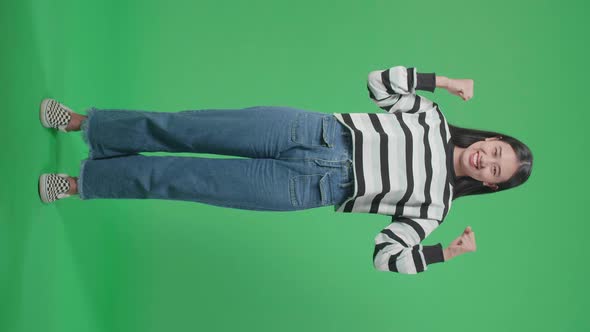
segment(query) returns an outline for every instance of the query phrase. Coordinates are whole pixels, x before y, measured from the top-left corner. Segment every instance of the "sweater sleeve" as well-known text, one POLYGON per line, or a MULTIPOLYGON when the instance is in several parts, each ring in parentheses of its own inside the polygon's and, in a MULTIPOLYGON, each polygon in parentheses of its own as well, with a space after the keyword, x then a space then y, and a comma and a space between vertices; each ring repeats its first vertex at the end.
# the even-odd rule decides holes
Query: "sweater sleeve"
POLYGON ((427 219, 399 217, 380 232, 375 238, 375 247, 373 255, 373 262, 376 269, 382 271, 396 272, 404 274, 416 274, 427 270, 428 265, 444 261, 442 244, 438 243, 434 245, 422 245, 421 242, 426 237, 439 225, 439 221, 434 219, 427 219))
POLYGON ((392 113, 396 111, 407 112, 416 112, 421 108, 420 103, 422 98, 416 94, 416 90, 422 90, 434 92, 436 86, 435 77, 435 73, 418 73, 415 67, 407 68, 403 66, 396 66, 389 69, 372 71, 368 75, 367 86, 371 100, 375 102, 379 107, 388 112, 392 113))

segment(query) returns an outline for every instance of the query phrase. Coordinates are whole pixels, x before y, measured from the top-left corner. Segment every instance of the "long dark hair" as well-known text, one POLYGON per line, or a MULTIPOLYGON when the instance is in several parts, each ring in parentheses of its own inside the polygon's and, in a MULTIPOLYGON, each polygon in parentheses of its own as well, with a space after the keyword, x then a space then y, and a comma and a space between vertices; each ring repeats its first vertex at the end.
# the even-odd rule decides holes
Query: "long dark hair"
POLYGON ((516 172, 511 178, 504 182, 497 184, 498 188, 495 190, 468 176, 458 177, 453 190, 453 200, 463 196, 479 194, 485 194, 513 188, 523 183, 529 178, 532 169, 533 157, 532 153, 528 147, 520 141, 510 136, 494 132, 463 128, 448 124, 451 135, 451 142, 458 147, 466 148, 472 144, 490 137, 500 137, 501 140, 509 144, 515 152, 520 164, 516 172))

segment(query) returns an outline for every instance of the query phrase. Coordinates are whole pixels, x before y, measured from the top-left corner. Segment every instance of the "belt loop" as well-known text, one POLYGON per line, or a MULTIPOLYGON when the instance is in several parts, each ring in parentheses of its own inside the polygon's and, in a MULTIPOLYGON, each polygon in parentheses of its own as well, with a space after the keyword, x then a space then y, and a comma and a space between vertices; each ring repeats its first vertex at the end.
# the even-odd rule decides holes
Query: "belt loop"
POLYGON ((334 117, 332 120, 331 116, 327 115, 322 117, 322 136, 324 141, 327 145, 329 147, 333 147, 334 145, 333 139, 335 138, 335 132, 336 126, 335 122, 337 122, 337 121, 334 117))

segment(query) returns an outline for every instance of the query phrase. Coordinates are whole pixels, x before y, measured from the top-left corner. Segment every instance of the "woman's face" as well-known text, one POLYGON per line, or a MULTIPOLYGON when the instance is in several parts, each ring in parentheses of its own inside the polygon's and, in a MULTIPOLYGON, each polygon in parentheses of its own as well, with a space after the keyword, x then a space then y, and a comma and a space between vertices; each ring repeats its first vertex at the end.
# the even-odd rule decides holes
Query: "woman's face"
POLYGON ((496 137, 493 137, 474 143, 466 148, 461 158, 461 165, 466 175, 484 183, 484 185, 494 188, 496 184, 509 180, 516 171, 520 163, 513 148, 507 143, 496 137))

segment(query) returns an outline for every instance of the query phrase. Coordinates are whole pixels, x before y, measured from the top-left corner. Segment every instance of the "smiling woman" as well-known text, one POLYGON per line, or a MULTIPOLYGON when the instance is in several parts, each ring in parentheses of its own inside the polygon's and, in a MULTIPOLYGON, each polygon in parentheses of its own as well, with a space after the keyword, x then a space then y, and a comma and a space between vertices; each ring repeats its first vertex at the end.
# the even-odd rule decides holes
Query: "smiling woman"
POLYGON ((442 87, 466 101, 473 97, 473 80, 448 78, 429 73, 418 73, 415 67, 397 67, 370 72, 368 78, 369 96, 385 113, 321 113, 283 106, 256 106, 239 109, 213 109, 166 112, 90 108, 84 118, 54 99, 44 99, 39 110, 42 126, 67 132, 80 129, 84 142, 89 146, 89 158, 81 162, 78 180, 64 173, 42 174, 39 178, 38 189, 42 201, 48 203, 76 194, 83 200, 116 198, 184 200, 231 208, 265 211, 292 211, 332 205, 337 213, 373 213, 391 216, 392 222, 375 237, 373 264, 377 270, 413 274, 426 271, 427 266, 475 250, 475 236, 470 226, 443 251, 442 244, 422 245, 422 241, 444 221, 454 199, 465 195, 480 194, 511 188, 525 182, 531 173, 532 153, 521 141, 502 134, 455 127, 449 124, 437 103, 417 94, 416 90, 434 91, 435 87, 442 87), (139 152, 190 152, 238 156, 246 158, 202 158, 167 156, 145 156, 139 152))
POLYGON ((466 195, 490 193, 515 187, 525 182, 531 174, 533 157, 529 148, 522 142, 510 136, 494 132, 462 128, 450 125, 451 139, 455 146, 454 165, 457 178, 453 195, 454 199, 466 195))

